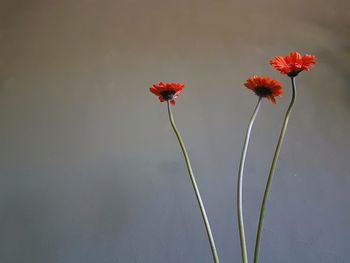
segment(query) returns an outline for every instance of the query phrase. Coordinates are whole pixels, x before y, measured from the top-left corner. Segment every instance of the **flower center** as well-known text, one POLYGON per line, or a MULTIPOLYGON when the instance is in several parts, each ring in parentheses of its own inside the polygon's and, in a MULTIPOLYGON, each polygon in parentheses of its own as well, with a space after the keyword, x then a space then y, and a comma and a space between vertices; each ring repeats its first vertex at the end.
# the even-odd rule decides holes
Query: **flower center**
POLYGON ((174 94, 177 92, 170 90, 166 90, 168 91, 163 91, 160 93, 164 100, 169 101, 167 100, 172 100, 174 96, 174 94))
POLYGON ((287 74, 289 77, 295 77, 302 71, 300 70, 298 71, 296 70, 293 71, 287 74))
POLYGON ((257 87, 255 90, 256 95, 258 95, 260 97, 266 97, 272 95, 272 90, 270 88, 266 87, 257 87))

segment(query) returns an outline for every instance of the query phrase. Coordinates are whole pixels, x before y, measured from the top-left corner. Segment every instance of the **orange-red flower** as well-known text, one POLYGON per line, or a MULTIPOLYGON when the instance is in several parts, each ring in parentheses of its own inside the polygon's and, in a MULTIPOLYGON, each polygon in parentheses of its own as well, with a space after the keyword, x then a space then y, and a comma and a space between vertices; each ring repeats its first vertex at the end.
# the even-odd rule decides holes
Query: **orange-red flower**
POLYGON ((276 80, 274 80, 268 77, 254 76, 253 76, 248 79, 247 80, 244 85, 249 89, 255 92, 256 95, 260 97, 264 97, 271 101, 271 102, 275 104, 276 102, 275 97, 282 95, 283 93, 282 85, 276 80))
POLYGON ((158 99, 162 102, 166 101, 170 101, 171 104, 175 106, 175 99, 177 98, 184 88, 184 84, 180 83, 166 83, 160 82, 159 84, 155 84, 150 88, 150 92, 154 94, 160 98, 158 99))
POLYGON ((284 57, 280 56, 276 56, 275 58, 270 61, 270 63, 275 69, 280 71, 281 74, 286 74, 291 77, 293 77, 297 76, 300 72, 304 70, 309 71, 310 67, 316 64, 315 56, 306 54, 307 55, 301 56, 301 54, 297 52, 293 52, 288 55, 284 57))

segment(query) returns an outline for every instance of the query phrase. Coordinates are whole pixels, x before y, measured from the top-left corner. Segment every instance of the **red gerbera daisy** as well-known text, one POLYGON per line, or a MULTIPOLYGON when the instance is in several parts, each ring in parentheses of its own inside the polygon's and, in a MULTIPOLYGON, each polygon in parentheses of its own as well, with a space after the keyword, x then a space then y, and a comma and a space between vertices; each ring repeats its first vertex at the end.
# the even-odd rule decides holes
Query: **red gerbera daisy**
POLYGON ((178 83, 165 83, 161 82, 158 84, 153 84, 149 91, 159 97, 160 102, 169 101, 170 99, 170 103, 175 106, 175 100, 182 91, 184 88, 184 84, 178 83))
POLYGON ((254 76, 253 76, 248 79, 247 80, 244 85, 249 89, 255 92, 256 95, 260 97, 264 97, 271 101, 272 103, 276 104, 275 96, 276 97, 282 95, 283 93, 282 85, 276 80, 274 80, 268 77, 254 76))
POLYGON ((306 54, 302 57, 300 53, 296 52, 292 52, 287 56, 283 57, 281 56, 277 56, 269 62, 275 69, 280 71, 282 75, 283 74, 286 74, 291 77, 293 77, 297 76, 300 72, 304 70, 309 71, 310 67, 316 64, 315 56, 306 54))

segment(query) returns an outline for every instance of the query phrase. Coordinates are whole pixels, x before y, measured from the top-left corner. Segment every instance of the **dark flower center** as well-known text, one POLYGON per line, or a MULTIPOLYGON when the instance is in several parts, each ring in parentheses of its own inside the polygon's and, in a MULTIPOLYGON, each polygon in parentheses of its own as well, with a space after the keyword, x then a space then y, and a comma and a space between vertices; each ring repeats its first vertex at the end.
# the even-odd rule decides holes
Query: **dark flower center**
POLYGON ((174 96, 174 94, 177 92, 170 90, 166 90, 168 91, 163 91, 160 93, 164 100, 169 101, 167 100, 172 100, 174 96))
POLYGON ((298 71, 293 71, 287 74, 289 77, 296 77, 301 71, 302 70, 298 71))
POLYGON ((270 88, 264 87, 257 87, 255 90, 256 95, 258 95, 260 97, 267 97, 272 95, 272 90, 270 88))

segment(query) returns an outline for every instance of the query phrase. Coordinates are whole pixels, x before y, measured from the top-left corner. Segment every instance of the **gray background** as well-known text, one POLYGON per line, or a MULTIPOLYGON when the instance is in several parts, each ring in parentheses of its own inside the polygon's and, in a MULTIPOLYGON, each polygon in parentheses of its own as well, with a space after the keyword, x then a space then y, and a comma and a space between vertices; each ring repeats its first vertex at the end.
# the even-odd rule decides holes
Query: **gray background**
POLYGON ((270 68, 267 61, 274 56, 296 50, 317 55, 318 63, 311 71, 298 76, 298 97, 279 162, 269 201, 262 246, 261 263, 286 263, 305 262, 340 263, 349 262, 350 240, 349 114, 350 18, 350 1, 297 1, 161 0, 0 0, 0 263, 74 263, 79 262, 158 263, 208 263, 212 261, 203 226, 176 139, 169 127, 164 105, 148 92, 149 85, 160 80, 186 83, 186 87, 174 111, 176 120, 186 142, 211 223, 222 262, 241 262, 235 211, 235 190, 238 164, 245 130, 257 98, 241 84, 252 74, 270 75, 285 84, 285 96, 274 106, 265 100, 258 117, 249 150, 244 188, 245 214, 249 252, 251 257, 261 196, 283 116, 290 98, 289 80, 270 68))

